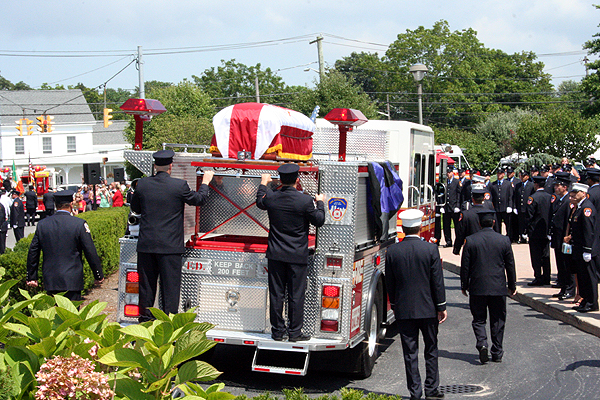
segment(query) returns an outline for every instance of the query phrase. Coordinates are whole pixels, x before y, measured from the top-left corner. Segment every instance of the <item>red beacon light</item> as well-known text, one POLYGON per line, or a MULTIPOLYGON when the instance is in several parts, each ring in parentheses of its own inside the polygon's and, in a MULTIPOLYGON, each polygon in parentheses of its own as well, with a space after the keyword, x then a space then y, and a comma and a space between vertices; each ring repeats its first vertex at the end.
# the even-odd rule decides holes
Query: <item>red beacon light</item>
POLYGON ((346 161, 346 139, 348 131, 352 131, 354 126, 359 126, 369 121, 368 120, 361 111, 353 109, 343 108, 334 108, 324 118, 333 124, 337 125, 340 132, 338 156, 338 161, 346 161))
POLYGON ((134 148, 136 150, 142 150, 143 130, 143 122, 149 120, 154 116, 160 115, 167 110, 160 101, 152 99, 129 99, 119 108, 127 114, 133 115, 136 123, 135 143, 134 148))

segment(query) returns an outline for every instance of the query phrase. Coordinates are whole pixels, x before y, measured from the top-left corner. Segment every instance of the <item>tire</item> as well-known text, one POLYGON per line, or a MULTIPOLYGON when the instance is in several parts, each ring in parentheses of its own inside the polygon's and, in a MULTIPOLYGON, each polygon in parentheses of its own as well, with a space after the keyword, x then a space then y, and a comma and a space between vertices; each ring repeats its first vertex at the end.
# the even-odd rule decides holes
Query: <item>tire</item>
POLYGON ((381 318, 382 312, 382 302, 379 290, 375 291, 375 298, 371 306, 369 329, 367 330, 365 340, 353 349, 351 351, 356 362, 354 371, 352 375, 360 379, 368 378, 372 373, 376 360, 379 354, 378 344, 381 334, 385 335, 385 330, 381 328, 382 324, 381 318))

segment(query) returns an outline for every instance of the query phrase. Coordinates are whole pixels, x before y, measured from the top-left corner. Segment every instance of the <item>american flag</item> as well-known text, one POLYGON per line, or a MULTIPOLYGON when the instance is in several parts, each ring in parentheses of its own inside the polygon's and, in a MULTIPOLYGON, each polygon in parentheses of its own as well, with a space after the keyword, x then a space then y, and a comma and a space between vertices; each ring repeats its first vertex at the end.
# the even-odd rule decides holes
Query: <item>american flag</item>
POLYGON ((30 185, 33 185, 34 183, 35 176, 35 172, 32 165, 30 155, 29 156, 29 179, 30 185))

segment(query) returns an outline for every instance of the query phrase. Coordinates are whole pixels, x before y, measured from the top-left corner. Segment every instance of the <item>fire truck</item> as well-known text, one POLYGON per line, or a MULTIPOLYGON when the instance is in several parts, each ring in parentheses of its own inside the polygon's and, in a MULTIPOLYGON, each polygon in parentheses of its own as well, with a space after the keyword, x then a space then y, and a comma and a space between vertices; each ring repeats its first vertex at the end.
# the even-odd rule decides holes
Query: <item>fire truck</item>
POLYGON ((33 185, 37 195, 38 203, 36 213, 41 214, 46 210, 43 201, 43 195, 48 192, 50 187, 54 187, 53 185, 56 180, 56 173, 54 168, 48 168, 45 166, 36 165, 32 167, 31 176, 29 170, 27 169, 22 170, 18 175, 25 191, 26 191, 29 185, 33 185))
MULTIPOLYGON (((267 212, 257 208, 255 202, 261 174, 270 173, 275 180, 281 160, 219 158, 208 151, 195 153, 185 151, 176 152, 171 176, 187 180, 191 187, 200 185, 204 170, 215 171, 207 203, 201 207, 185 207, 184 225, 187 241, 182 266, 183 270, 180 311, 193 309, 199 321, 207 321, 216 325, 206 336, 222 345, 250 346, 255 351, 251 367, 252 371, 297 375, 306 375, 310 359, 334 357, 341 370, 362 378, 370 375, 378 355, 377 343, 385 336, 386 326, 394 321, 384 282, 386 249, 404 236, 396 213, 383 218, 381 237, 376 234, 369 174, 369 163, 388 160, 403 182, 404 201, 401 209, 418 208, 425 213, 421 235, 426 240, 433 240, 434 225, 435 169, 434 133, 430 127, 404 121, 369 121, 359 126, 349 126, 345 114, 334 109, 328 115, 329 119, 316 119, 311 159, 300 162, 300 189, 312 196, 320 192, 325 195, 326 223, 320 228, 311 227, 309 234, 310 253, 303 333, 312 337, 306 342, 273 341, 270 334, 266 249, 269 224, 267 212)), ((118 321, 123 324, 136 323, 139 314, 136 236, 121 237, 118 321)), ((152 152, 127 150, 124 157, 148 176, 152 173, 152 152)))

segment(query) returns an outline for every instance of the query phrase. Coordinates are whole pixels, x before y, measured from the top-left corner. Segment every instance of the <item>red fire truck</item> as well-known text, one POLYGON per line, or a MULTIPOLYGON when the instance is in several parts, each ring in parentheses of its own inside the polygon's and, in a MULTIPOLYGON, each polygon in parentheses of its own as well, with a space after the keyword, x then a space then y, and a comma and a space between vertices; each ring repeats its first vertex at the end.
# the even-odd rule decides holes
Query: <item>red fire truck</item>
MULTIPOLYGON (((378 354, 377 344, 385 335, 386 326, 395 320, 389 304, 384 280, 386 249, 403 235, 396 213, 381 221, 383 228, 381 236, 376 235, 376 222, 372 213, 369 163, 389 160, 403 182, 404 202, 401 209, 418 208, 424 212, 422 235, 426 240, 433 240, 435 169, 434 134, 430 127, 403 121, 371 121, 349 129, 346 114, 332 110, 329 120, 317 119, 313 139, 312 158, 299 162, 301 190, 311 195, 321 193, 325 194, 326 222, 320 229, 311 228, 309 237, 310 257, 303 332, 312 336, 308 342, 276 342, 270 336, 266 250, 269 223, 267 213, 257 208, 255 202, 261 174, 270 172, 276 180, 276 171, 283 161, 222 158, 209 153, 176 152, 171 176, 187 180, 192 187, 200 184, 203 171, 214 170, 208 202, 202 207, 186 207, 184 223, 187 241, 182 267, 181 310, 194 309, 198 321, 207 321, 216 325, 206 336, 222 345, 250 346, 256 350, 251 367, 254 371, 297 375, 306 375, 310 357, 334 356, 341 369, 362 378, 370 375, 378 354)), ((138 315, 136 236, 120 238, 121 249, 118 318, 121 323, 136 323, 138 315)), ((152 151, 125 151, 125 158, 149 176, 152 171, 152 151)))
POLYGON ((24 169, 20 174, 20 180, 22 183, 24 191, 28 190, 28 185, 33 185, 38 198, 38 204, 36 213, 41 214, 46 210, 43 201, 43 195, 48 192, 49 188, 51 187, 55 177, 54 176, 55 172, 53 168, 48 168, 45 166, 36 165, 32 167, 31 175, 28 169, 24 169))

